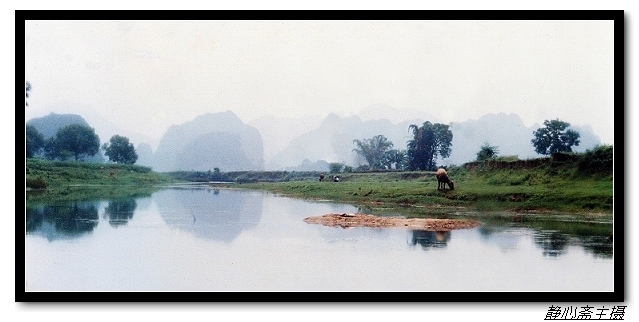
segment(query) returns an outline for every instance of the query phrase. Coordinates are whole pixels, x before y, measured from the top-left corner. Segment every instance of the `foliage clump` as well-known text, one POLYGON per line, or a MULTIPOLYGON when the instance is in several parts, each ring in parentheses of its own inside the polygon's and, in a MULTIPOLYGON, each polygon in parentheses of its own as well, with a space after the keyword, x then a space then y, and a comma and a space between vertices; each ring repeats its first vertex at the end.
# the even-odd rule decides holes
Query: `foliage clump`
POLYGON ((138 157, 137 153, 136 153, 132 143, 130 143, 128 138, 118 135, 113 135, 108 143, 104 143, 102 147, 110 161, 122 164, 133 164, 137 161, 138 157))
POLYGON ((413 132, 413 138, 407 144, 407 148, 408 170, 425 170, 432 171, 436 170, 436 161, 437 157, 448 158, 450 155, 453 135, 448 125, 437 123, 433 123, 426 121, 420 126, 413 124, 409 126, 409 130, 413 132))
POLYGON ((481 147, 480 151, 477 153, 477 157, 476 160, 479 161, 484 161, 495 158, 499 152, 498 147, 496 146, 492 146, 487 143, 484 143, 481 147))
POLYGON ((579 140, 580 134, 576 131, 568 128, 571 124, 557 119, 555 120, 544 120, 544 127, 533 132, 534 137, 531 141, 537 153, 544 155, 550 155, 559 152, 572 152, 572 146, 579 146, 580 141, 579 140))
POLYGON ((599 173, 608 174, 612 174, 613 168, 613 145, 602 145, 586 151, 583 155, 578 162, 578 166, 577 169, 579 173, 586 174, 594 174, 599 173))

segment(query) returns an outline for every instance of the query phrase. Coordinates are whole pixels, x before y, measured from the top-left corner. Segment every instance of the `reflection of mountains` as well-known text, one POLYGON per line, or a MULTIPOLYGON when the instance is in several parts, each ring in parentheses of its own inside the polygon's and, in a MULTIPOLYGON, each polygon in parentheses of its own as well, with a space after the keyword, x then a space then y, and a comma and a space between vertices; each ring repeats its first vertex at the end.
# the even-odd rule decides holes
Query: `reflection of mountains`
POLYGON ((58 239, 74 238, 93 231, 98 224, 99 219, 98 212, 98 202, 64 202, 50 205, 42 205, 26 209, 26 234, 32 234, 41 235, 45 237, 50 241, 58 239))
POLYGON ((233 240, 244 230, 254 227, 259 222, 262 213, 263 199, 261 193, 249 193, 241 191, 195 188, 177 188, 160 191, 153 195, 161 216, 168 226, 174 227, 194 234, 195 236, 229 242, 233 240))

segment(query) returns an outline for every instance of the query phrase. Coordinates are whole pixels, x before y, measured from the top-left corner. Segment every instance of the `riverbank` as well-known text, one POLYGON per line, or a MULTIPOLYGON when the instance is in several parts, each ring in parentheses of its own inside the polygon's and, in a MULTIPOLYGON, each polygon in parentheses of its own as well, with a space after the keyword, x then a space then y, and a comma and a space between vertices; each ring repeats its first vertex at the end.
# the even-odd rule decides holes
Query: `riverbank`
POLYGON ((125 194, 132 190, 146 194, 163 185, 187 181, 229 188, 256 189, 298 198, 316 200, 327 200, 355 205, 363 209, 383 214, 399 213, 408 217, 468 215, 485 212, 496 214, 502 213, 507 217, 512 215, 551 216, 555 217, 568 215, 596 222, 612 222, 613 206, 613 178, 611 166, 583 167, 582 156, 561 155, 548 158, 529 160, 474 162, 448 168, 449 175, 455 182, 455 189, 438 190, 434 172, 424 171, 399 171, 361 172, 326 174, 326 179, 339 174, 340 181, 325 180, 319 181, 320 172, 254 171, 217 173, 221 178, 232 183, 209 183, 214 173, 201 172, 157 173, 143 166, 74 162, 56 162, 37 159, 27 159, 26 170, 26 189, 37 189, 43 197, 93 191, 97 194, 125 194), (97 187, 90 189, 73 189, 77 185, 97 187))
POLYGON ((612 222, 613 208, 613 173, 602 172, 596 173, 584 173, 578 170, 577 163, 569 161, 561 162, 549 159, 532 162, 521 162, 517 165, 506 163, 473 163, 468 166, 452 167, 447 171, 455 183, 455 189, 438 190, 434 172, 392 172, 340 173, 340 182, 312 180, 281 182, 258 182, 235 184, 229 187, 263 190, 291 197, 315 200, 328 200, 350 204, 379 213, 394 213, 400 210, 402 214, 412 217, 439 215, 465 215, 483 212, 503 213, 509 216, 514 213, 535 216, 560 216, 567 215, 580 217, 589 221, 612 222))

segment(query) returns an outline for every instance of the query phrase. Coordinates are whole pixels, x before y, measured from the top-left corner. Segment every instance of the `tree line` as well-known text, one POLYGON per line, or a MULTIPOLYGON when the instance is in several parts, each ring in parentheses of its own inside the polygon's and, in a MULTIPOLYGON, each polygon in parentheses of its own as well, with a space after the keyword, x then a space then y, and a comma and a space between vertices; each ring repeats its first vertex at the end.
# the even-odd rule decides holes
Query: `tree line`
POLYGON ((123 164, 133 164, 137 161, 138 156, 133 145, 126 136, 113 135, 109 141, 100 146, 100 140, 94 129, 88 126, 80 124, 72 124, 59 128, 54 136, 47 139, 33 126, 26 124, 26 158, 41 157, 51 160, 60 160, 64 161, 72 158, 76 161, 81 160, 85 157, 95 156, 102 147, 102 149, 111 162, 123 164))
MULTIPOLYGON (((46 139, 34 126, 27 124, 25 129, 26 133, 26 158, 43 157, 50 160, 60 160, 65 161, 72 157, 77 161, 89 156, 94 156, 100 151, 100 140, 94 129, 88 126, 81 124, 72 124, 59 128, 53 137, 46 139)), ((132 143, 130 143, 128 138, 118 135, 113 135, 109 141, 101 146, 109 160, 116 163, 127 164, 134 164, 137 160, 138 156, 132 143)), ((28 107, 28 100, 32 90, 32 86, 29 81, 25 81, 25 106, 28 107)))
MULTIPOLYGON (((420 126, 413 124, 408 127, 414 137, 407 142, 406 150, 398 149, 393 149, 394 144, 382 135, 377 135, 370 139, 354 140, 355 147, 353 151, 362 157, 368 164, 369 170, 378 170, 391 169, 415 171, 436 170, 436 161, 438 157, 445 158, 449 157, 452 149, 453 134, 448 125, 426 121, 420 126)), ((534 138, 530 141, 538 154, 549 155, 559 152, 572 152, 572 147, 579 145, 580 134, 576 131, 568 128, 570 124, 558 119, 544 121, 544 126, 533 132, 534 138)), ((497 146, 484 143, 477 154, 477 161, 484 161, 497 157, 499 150, 497 146)))

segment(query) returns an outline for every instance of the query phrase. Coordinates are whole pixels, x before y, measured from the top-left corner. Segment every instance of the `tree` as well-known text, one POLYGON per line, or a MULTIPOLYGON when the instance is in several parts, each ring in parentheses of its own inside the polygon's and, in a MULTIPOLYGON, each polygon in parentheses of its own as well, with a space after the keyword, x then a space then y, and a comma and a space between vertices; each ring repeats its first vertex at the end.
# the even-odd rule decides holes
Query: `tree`
POLYGON ((34 126, 27 124, 26 127, 26 157, 31 158, 38 154, 44 147, 45 143, 44 137, 34 126))
POLYGON ((572 146, 578 146, 580 142, 579 140, 580 134, 576 131, 571 129, 567 129, 570 125, 569 123, 557 119, 549 121, 545 119, 544 123, 545 127, 539 129, 533 132, 534 138, 531 142, 535 148, 535 150, 538 154, 547 155, 558 152, 572 152, 572 146))
POLYGON ((218 167, 215 167, 214 170, 214 180, 216 181, 220 181, 222 180, 221 171, 218 167))
POLYGON ((497 146, 492 146, 487 143, 484 143, 481 147, 480 151, 477 154, 477 161, 484 161, 490 159, 494 157, 499 153, 498 148, 497 146))
POLYGON ((138 156, 136 152, 132 143, 130 143, 128 138, 119 135, 115 135, 111 137, 108 143, 103 144, 102 148, 105 152, 105 155, 113 162, 125 164, 134 164, 137 160, 138 156))
POLYGON ((366 160, 369 165, 369 169, 374 169, 383 168, 383 156, 386 151, 393 147, 393 143, 386 138, 385 136, 381 135, 377 135, 370 139, 358 140, 357 139, 352 142, 358 146, 352 150, 362 156, 366 160))
POLYGON ((384 164, 387 169, 392 169, 403 170, 406 165, 406 150, 393 149, 385 152, 383 156, 383 160, 384 164))
POLYGON ((45 159, 54 160, 59 157, 59 150, 56 144, 55 137, 51 137, 51 138, 45 140, 44 147, 43 147, 45 159))
POLYGON ((25 105, 28 106, 28 100, 30 93, 32 89, 32 87, 29 81, 26 81, 25 86, 25 105))
POLYGON ((78 123, 65 126, 57 130, 54 140, 47 141, 45 148, 45 152, 51 159, 59 158, 64 160, 71 156, 75 158, 76 161, 85 156, 93 156, 98 153, 100 148, 99 139, 93 128, 78 123))
POLYGON ((410 125, 408 129, 413 131, 413 139, 407 143, 407 148, 408 168, 411 170, 436 170, 435 160, 440 156, 444 158, 450 157, 453 134, 448 125, 436 123, 432 123, 425 121, 420 128, 414 124, 410 125))
POLYGON ((332 173, 340 173, 342 172, 345 165, 342 163, 336 162, 332 162, 330 163, 329 164, 329 172, 332 173))

